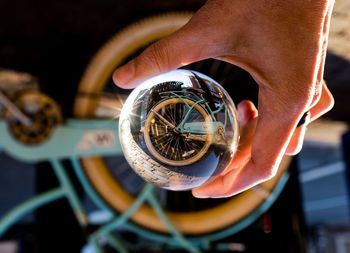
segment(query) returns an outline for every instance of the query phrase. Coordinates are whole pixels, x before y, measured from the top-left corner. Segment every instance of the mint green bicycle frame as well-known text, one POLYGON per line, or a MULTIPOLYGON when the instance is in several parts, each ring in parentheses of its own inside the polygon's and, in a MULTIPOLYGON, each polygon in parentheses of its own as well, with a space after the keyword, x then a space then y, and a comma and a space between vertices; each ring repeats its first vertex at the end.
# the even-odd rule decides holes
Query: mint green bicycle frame
MULTIPOLYGON (((4 234, 9 228, 27 214, 42 206, 62 198, 67 198, 78 221, 82 227, 88 226, 89 222, 86 211, 74 188, 72 183, 61 162, 64 159, 69 159, 80 182, 89 198, 96 204, 99 209, 109 212, 112 218, 100 227, 88 237, 88 241, 97 253, 102 253, 101 238, 119 252, 125 253, 137 246, 124 241, 112 232, 121 228, 128 230, 157 243, 162 243, 175 248, 182 248, 192 253, 199 253, 203 250, 208 250, 212 242, 224 238, 237 232, 251 224, 272 205, 282 190, 288 178, 288 173, 284 174, 268 199, 250 215, 225 230, 206 235, 194 237, 188 237, 180 233, 167 217, 153 191, 154 186, 146 184, 131 206, 123 213, 117 213, 108 206, 98 195, 87 179, 80 164, 79 159, 84 157, 93 156, 122 155, 118 135, 118 122, 114 120, 88 120, 68 119, 61 125, 57 126, 52 135, 45 143, 34 146, 25 145, 18 142, 12 137, 6 121, 0 119, 0 150, 19 160, 30 162, 49 161, 59 182, 59 186, 44 193, 38 194, 19 204, 2 217, 0 219, 0 236, 4 234), (160 234, 140 227, 130 222, 129 218, 136 212, 141 205, 147 202, 156 212, 169 231, 168 235, 160 234)), ((224 244, 218 244, 217 249, 227 250, 228 246, 224 244)))
MULTIPOLYGON (((227 122, 228 113, 225 105, 221 103, 219 107, 216 111, 212 111, 210 107, 207 103, 205 98, 201 96, 197 95, 192 92, 174 91, 169 92, 160 92, 159 94, 163 100, 171 98, 178 98, 187 106, 188 110, 183 118, 181 122, 175 129, 180 133, 205 134, 212 134, 216 133, 219 128, 225 129, 227 122), (210 117, 211 121, 209 122, 193 122, 187 123, 188 119, 191 113, 194 109, 196 105, 200 105, 207 113, 210 117), (216 120, 215 114, 222 110, 224 110, 225 119, 223 123, 216 120), (190 105, 187 103, 185 99, 193 100, 194 104, 190 105)), ((233 118, 229 117, 231 125, 233 123, 233 118)))

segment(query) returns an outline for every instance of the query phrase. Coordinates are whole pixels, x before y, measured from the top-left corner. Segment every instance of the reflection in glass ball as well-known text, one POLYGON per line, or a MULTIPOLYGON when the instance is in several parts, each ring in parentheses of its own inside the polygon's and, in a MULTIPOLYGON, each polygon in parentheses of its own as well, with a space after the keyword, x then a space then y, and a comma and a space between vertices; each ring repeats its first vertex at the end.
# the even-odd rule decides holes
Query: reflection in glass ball
POLYGON ((135 172, 148 182, 162 188, 173 190, 188 190, 199 186, 218 175, 226 168, 236 151, 239 137, 239 128, 235 106, 227 92, 215 81, 209 77, 195 71, 183 70, 175 70, 152 78, 147 80, 134 89, 125 102, 119 120, 119 133, 122 149, 126 159, 135 172))

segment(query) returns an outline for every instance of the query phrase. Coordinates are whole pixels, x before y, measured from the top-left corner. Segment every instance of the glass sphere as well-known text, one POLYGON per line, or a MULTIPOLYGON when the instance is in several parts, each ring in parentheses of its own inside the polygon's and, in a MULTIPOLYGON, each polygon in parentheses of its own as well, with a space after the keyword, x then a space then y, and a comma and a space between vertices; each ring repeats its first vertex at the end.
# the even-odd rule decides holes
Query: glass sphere
POLYGON ((125 102, 120 115, 119 124, 119 135, 122 149, 126 159, 135 172, 148 182, 165 189, 174 190, 188 190, 200 186, 221 173, 228 165, 237 149, 239 134, 239 128, 235 106, 229 95, 216 81, 201 73, 188 70, 175 70, 146 80, 133 90, 125 102))

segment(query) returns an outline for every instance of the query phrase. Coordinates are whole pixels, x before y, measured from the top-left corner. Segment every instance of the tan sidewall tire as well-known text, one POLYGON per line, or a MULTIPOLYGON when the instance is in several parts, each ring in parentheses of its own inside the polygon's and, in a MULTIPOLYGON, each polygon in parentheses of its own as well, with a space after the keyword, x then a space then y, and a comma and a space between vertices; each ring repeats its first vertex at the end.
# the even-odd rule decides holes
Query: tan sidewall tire
MULTIPOLYGON (((158 153, 153 145, 149 135, 150 128, 151 122, 153 118, 154 113, 150 112, 145 122, 145 132, 144 136, 146 145, 151 154, 158 160, 166 164, 173 166, 185 166, 193 163, 197 161, 204 155, 205 155, 208 149, 212 142, 212 135, 208 134, 204 145, 198 153, 198 154, 188 159, 181 161, 176 161, 170 160, 158 153)), ((165 100, 161 102, 152 109, 157 112, 159 109, 164 108, 170 104, 181 103, 185 103, 191 106, 196 102, 192 102, 194 101, 187 99, 171 98, 165 100)), ((209 122, 211 120, 209 115, 199 104, 195 104, 194 109, 204 118, 205 122, 209 122)))

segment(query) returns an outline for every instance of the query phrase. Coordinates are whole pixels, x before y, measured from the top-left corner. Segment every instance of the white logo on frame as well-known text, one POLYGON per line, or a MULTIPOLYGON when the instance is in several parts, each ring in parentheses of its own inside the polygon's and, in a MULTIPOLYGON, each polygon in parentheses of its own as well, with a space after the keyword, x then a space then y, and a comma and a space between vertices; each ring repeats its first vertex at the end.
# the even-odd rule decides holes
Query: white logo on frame
POLYGON ((93 131, 88 131, 84 133, 77 147, 80 150, 88 150, 94 148, 111 148, 115 146, 116 142, 116 138, 113 130, 95 130, 93 131))

